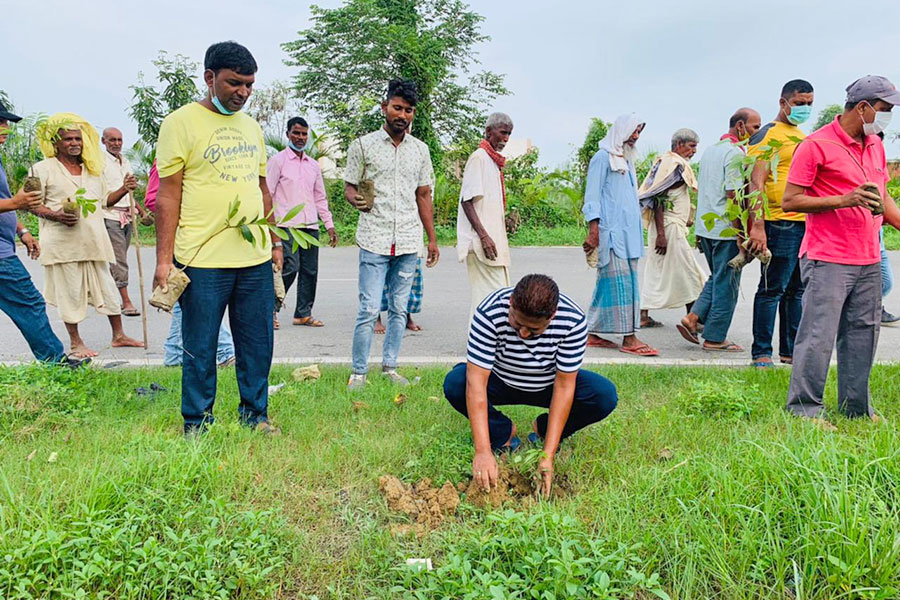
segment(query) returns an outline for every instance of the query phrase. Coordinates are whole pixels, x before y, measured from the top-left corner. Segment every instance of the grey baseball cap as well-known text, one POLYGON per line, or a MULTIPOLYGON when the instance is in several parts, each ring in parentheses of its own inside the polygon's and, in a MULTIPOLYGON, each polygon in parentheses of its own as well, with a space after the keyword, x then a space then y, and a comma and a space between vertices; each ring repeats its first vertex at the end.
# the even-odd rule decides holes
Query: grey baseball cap
POLYGON ((873 99, 878 99, 893 105, 900 105, 900 91, 885 77, 873 75, 867 75, 857 80, 846 88, 847 94, 847 103, 853 103, 873 99))

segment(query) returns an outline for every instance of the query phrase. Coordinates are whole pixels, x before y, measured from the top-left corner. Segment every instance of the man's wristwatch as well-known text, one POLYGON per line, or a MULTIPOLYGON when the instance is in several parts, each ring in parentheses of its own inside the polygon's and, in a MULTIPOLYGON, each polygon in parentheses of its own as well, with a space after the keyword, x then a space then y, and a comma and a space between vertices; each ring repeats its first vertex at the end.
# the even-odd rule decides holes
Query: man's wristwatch
POLYGON ((280 241, 275 241, 277 242, 272 242, 272 246, 273 250, 276 248, 281 248, 283 247, 283 243, 280 241))
POLYGON ((25 234, 30 234, 30 231, 26 228, 24 227, 18 230, 17 231, 17 235, 21 241, 25 234))

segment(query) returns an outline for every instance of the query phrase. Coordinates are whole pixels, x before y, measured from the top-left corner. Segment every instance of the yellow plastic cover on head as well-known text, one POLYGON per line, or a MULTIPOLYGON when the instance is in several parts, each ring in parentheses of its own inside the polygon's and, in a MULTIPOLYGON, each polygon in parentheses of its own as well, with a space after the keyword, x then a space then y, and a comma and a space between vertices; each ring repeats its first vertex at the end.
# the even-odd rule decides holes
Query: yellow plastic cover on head
POLYGON ((37 126, 37 135, 41 151, 46 158, 56 157, 56 149, 54 141, 56 132, 61 129, 66 130, 78 129, 82 134, 83 141, 82 162, 89 172, 94 175, 100 175, 104 167, 104 163, 100 148, 100 138, 95 128, 81 117, 73 113, 56 113, 39 122, 37 126))

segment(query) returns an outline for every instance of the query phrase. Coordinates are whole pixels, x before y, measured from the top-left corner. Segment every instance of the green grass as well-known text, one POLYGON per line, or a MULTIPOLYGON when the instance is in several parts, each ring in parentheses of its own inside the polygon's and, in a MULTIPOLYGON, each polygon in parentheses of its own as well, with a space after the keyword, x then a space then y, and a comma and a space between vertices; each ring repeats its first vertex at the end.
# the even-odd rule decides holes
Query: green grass
MULTIPOLYGON (((606 422, 583 431, 565 444, 556 466, 573 488, 567 497, 520 510, 484 512, 464 503, 457 518, 421 539, 393 538, 388 527, 403 518, 389 513, 376 488, 380 474, 458 482, 470 470, 471 450, 467 423, 440 399, 444 368, 409 369, 406 374, 422 376, 401 406, 391 402, 396 391, 379 381, 353 397, 344 388, 347 369, 326 367, 318 383, 291 383, 288 367, 275 367, 272 380, 290 383, 271 400, 271 418, 285 430, 281 437, 265 438, 237 426, 234 370, 221 373, 216 427, 198 442, 185 442, 180 434, 178 369, 94 370, 76 374, 33 367, 0 367, 0 598, 156 598, 163 597, 312 598, 530 598, 523 590, 538 590, 548 598, 650 597, 748 599, 897 598, 900 594, 900 436, 893 424, 900 420, 896 366, 878 366, 871 379, 877 405, 889 424, 877 425, 834 417, 839 432, 830 434, 782 412, 789 372, 623 366, 600 369, 618 385, 621 404, 606 422), (414 575, 402 565, 407 557, 432 557, 436 571, 414 575), (149 399, 132 390, 158 382, 172 390, 149 399), (354 399, 367 405, 354 411, 354 399)), ((538 410, 519 406, 507 411, 525 432, 538 410)), ((828 382, 827 401, 834 405, 834 381, 828 382)))

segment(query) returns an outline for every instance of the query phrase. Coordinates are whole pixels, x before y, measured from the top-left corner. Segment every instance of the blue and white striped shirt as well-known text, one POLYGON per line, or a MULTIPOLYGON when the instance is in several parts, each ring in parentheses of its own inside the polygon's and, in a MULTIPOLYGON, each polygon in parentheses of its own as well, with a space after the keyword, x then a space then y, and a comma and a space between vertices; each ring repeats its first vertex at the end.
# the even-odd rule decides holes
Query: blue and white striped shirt
POLYGON ((560 294, 557 312, 546 329, 541 335, 527 339, 521 338, 509 322, 510 298, 514 289, 510 287, 497 290, 483 300, 476 310, 470 326, 467 350, 467 360, 477 366, 490 370, 509 386, 524 391, 538 391, 553 385, 557 371, 566 372, 576 372, 581 368, 586 348, 587 336, 585 313, 566 295, 560 294))

